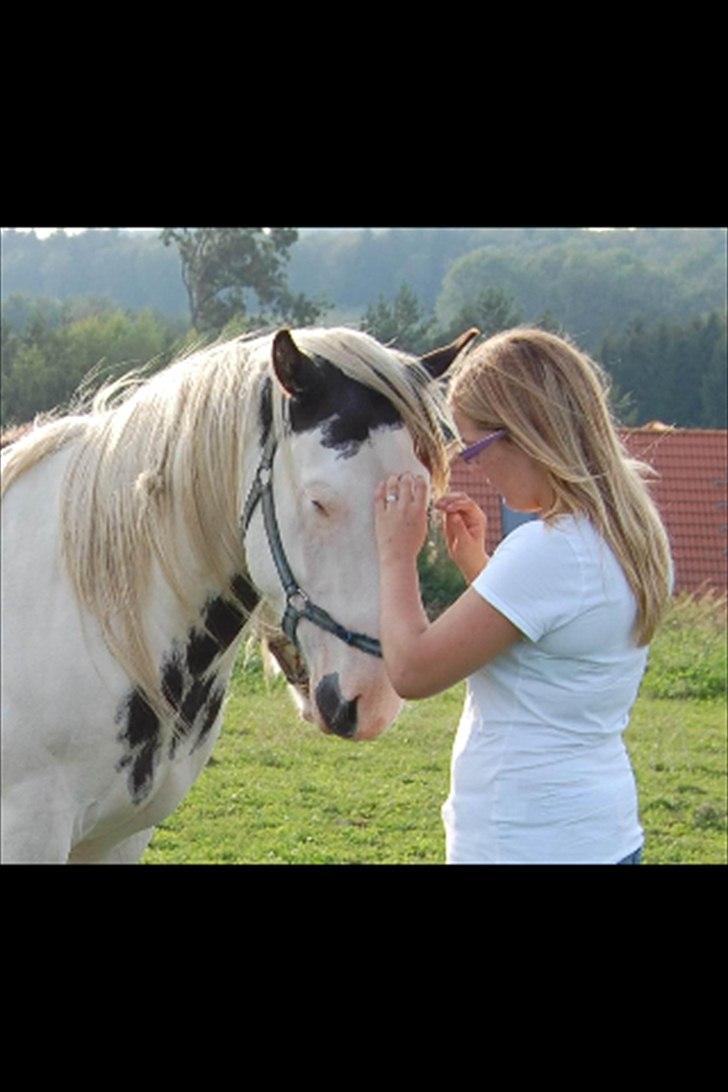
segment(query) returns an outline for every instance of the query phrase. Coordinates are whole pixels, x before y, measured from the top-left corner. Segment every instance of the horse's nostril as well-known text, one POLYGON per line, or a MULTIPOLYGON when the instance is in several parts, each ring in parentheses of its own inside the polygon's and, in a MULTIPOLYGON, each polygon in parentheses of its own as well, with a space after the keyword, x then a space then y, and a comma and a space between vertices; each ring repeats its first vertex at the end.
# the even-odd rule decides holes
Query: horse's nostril
POLYGON ((350 701, 345 700, 341 692, 338 673, 333 673, 323 677, 317 686, 315 692, 317 705, 326 724, 330 730, 343 737, 349 738, 355 734, 357 727, 357 707, 358 697, 350 701))

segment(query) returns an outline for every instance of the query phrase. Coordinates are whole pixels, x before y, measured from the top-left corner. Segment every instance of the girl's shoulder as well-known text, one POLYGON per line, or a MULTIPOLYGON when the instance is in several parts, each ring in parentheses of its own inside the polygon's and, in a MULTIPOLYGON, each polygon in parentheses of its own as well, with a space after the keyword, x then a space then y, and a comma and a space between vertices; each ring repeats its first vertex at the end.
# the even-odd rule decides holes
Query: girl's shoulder
POLYGON ((602 572, 612 559, 611 549, 585 514, 564 514, 548 521, 537 519, 519 525, 504 538, 493 553, 491 563, 498 561, 498 567, 505 566, 511 571, 521 571, 525 568, 534 574, 549 575, 556 571, 571 571, 574 588, 584 586, 590 582, 595 573, 602 572))
POLYGON ((501 540, 498 549, 506 549, 510 552, 532 549, 537 545, 551 545, 558 549, 568 548, 567 542, 576 547, 582 546, 593 547, 601 541, 601 537, 585 515, 575 514, 565 514, 548 521, 538 518, 520 524, 501 540))

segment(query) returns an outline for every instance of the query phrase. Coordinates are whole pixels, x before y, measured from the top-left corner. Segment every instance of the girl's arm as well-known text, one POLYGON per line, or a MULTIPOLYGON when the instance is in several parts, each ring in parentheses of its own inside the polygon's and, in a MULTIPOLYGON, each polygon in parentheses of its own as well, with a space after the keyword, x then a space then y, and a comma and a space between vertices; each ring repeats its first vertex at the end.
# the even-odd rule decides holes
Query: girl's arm
POLYGON ((521 637, 521 632, 470 588, 434 623, 429 622, 422 606, 416 560, 427 534, 427 483, 423 478, 404 475, 379 484, 375 496, 375 522, 380 561, 380 635, 385 665, 394 689, 403 698, 424 698, 447 689, 483 665, 521 637), (386 500, 387 495, 396 496, 396 500, 386 500))

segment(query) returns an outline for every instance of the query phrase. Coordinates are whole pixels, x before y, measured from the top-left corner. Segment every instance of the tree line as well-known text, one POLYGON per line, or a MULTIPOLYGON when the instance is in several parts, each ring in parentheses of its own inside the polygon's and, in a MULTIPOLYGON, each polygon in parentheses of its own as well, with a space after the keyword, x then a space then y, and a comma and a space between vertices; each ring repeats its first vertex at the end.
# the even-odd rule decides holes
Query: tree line
MULTIPOLYGON (((602 337, 593 356, 607 371, 611 385, 611 401, 619 424, 632 427, 653 420, 688 428, 726 428, 728 416, 726 310, 715 310, 684 323, 632 321, 623 332, 602 337)), ((526 322, 563 336, 571 334, 550 310, 527 319, 514 298, 498 288, 488 288, 459 309, 449 322, 441 323, 434 314, 429 316, 410 289, 404 284, 392 302, 382 299, 368 308, 361 326, 384 341, 392 341, 412 352, 423 352, 447 342, 474 324, 486 337, 526 322)))
POLYGON ((726 230, 722 228, 646 228, 596 232, 573 228, 410 228, 385 230, 229 229, 166 229, 162 232, 89 231, 71 238, 60 232, 41 242, 33 235, 7 230, 2 234, 2 299, 18 294, 61 299, 90 295, 106 297, 129 311, 150 308, 169 317, 184 318, 193 308, 184 282, 186 257, 195 249, 214 275, 215 254, 242 273, 239 299, 247 309, 258 304, 244 287, 247 273, 261 274, 261 287, 305 297, 323 307, 328 320, 356 322, 379 297, 392 301, 405 282, 426 311, 446 323, 482 292, 497 287, 515 300, 529 322, 548 311, 589 351, 595 352, 605 335, 623 332, 633 320, 681 322, 726 306, 726 230))
MULTIPOLYGON (((44 241, 12 232, 3 234, 3 287, 24 287, 4 300, 2 320, 2 425, 22 421, 68 400, 89 371, 97 369, 97 381, 151 360, 153 367, 161 367, 192 340, 231 335, 265 325, 346 321, 410 352, 425 352, 475 324, 487 335, 524 322, 567 333, 604 365, 613 379, 618 415, 625 425, 657 418, 684 427, 726 427, 725 231, 721 229, 649 229, 615 233, 617 240, 574 229, 404 229, 390 232, 314 233, 300 237, 296 229, 233 229, 164 229, 161 237, 123 238, 120 232, 94 232, 44 241), (182 309, 125 305, 109 286, 111 269, 92 260, 100 236, 107 258, 130 245, 136 261, 138 293, 147 251, 172 258, 178 285, 186 302, 182 309), (70 297, 33 298, 18 255, 34 254, 39 269, 44 246, 59 264, 67 244, 86 239, 85 253, 103 297, 92 298, 80 291, 70 297), (338 270, 337 299, 326 295, 338 270), (354 294, 364 296, 357 309, 346 313, 354 294), (369 273, 368 296, 356 279, 369 273), (371 276, 377 265, 387 270, 384 279, 371 276)), ((73 262, 74 277, 65 269, 72 289, 84 284, 73 262)))

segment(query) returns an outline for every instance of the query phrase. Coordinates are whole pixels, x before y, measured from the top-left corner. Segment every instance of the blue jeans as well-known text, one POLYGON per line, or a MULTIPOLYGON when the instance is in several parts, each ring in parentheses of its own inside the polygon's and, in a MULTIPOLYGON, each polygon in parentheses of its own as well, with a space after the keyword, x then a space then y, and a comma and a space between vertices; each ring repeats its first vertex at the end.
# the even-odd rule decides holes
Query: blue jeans
POLYGON ((621 865, 626 864, 640 864, 644 847, 640 846, 636 851, 617 863, 621 865))

